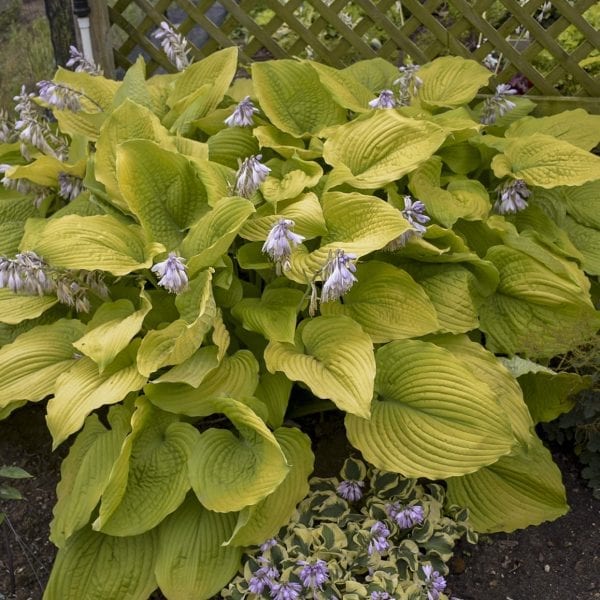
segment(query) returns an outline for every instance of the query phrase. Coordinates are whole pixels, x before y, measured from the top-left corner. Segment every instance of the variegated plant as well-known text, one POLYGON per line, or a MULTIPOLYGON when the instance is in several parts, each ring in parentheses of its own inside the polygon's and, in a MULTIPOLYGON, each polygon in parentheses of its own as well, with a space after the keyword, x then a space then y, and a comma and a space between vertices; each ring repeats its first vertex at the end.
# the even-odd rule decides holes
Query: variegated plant
POLYGON ((468 508, 478 531, 511 530, 561 516, 567 509, 560 473, 536 434, 528 406, 543 404, 545 416, 565 410, 565 394, 587 384, 576 375, 539 374, 568 380, 568 385, 529 387, 525 399, 518 380, 523 373, 538 376, 539 362, 588 340, 600 324, 590 293, 591 279, 600 274, 599 158, 588 152, 600 139, 600 118, 578 110, 541 119, 528 116, 534 104, 503 89, 481 104, 474 99, 491 74, 476 63, 450 56, 400 71, 379 58, 338 70, 309 61, 283 60, 253 64, 251 79, 235 79, 238 50, 229 47, 173 75, 146 76, 141 58, 118 83, 90 68, 59 70, 53 82, 42 82, 39 97, 22 92, 14 121, 0 124, 3 184, 0 194, 0 417, 28 402, 47 400, 47 421, 55 446, 76 435, 63 467, 50 538, 60 548, 45 598, 146 598, 158 586, 170 600, 209 598, 236 573, 243 547, 269 538, 285 523, 307 490, 313 460, 308 437, 286 420, 286 415, 327 408, 345 412, 348 440, 376 467, 412 477, 446 480, 448 501, 468 508), (46 118, 40 107, 51 108, 56 124, 46 118))

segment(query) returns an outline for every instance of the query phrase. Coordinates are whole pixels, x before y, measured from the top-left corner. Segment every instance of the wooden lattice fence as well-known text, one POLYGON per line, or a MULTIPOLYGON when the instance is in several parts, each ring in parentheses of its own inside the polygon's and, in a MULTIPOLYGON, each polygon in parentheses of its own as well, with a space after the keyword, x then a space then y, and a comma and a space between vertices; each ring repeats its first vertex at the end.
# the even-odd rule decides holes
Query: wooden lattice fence
POLYGON ((107 6, 111 29, 111 37, 116 67, 126 69, 140 52, 147 57, 149 74, 161 68, 171 72, 173 68, 151 35, 162 20, 170 20, 192 43, 194 56, 199 59, 220 48, 233 45, 240 46, 242 61, 295 56, 308 57, 340 68, 362 59, 381 56, 399 65, 406 62, 425 63, 439 55, 450 54, 472 58, 489 66, 495 73, 494 84, 523 76, 531 85, 530 93, 552 97, 568 94, 598 100, 600 96, 600 33, 598 29, 600 6, 595 0, 467 0, 221 0, 216 4, 214 0, 111 0, 107 6))

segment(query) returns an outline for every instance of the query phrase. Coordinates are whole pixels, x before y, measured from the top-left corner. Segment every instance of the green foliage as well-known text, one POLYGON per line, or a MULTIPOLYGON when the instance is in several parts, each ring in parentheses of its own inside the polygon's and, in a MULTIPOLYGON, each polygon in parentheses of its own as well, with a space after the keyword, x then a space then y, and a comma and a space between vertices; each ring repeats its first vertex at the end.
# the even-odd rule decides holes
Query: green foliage
MULTIPOLYGON (((23 497, 20 491, 16 488, 2 481, 1 479, 8 479, 17 480, 32 477, 29 473, 19 467, 11 466, 2 466, 0 468, 0 502, 12 500, 22 500, 23 497)), ((6 516, 4 512, 0 511, 0 524, 1 526, 6 516)))
POLYGON ((158 586, 169 599, 209 598, 234 576, 244 547, 261 543, 284 526, 307 490, 314 459, 307 436, 286 420, 290 407, 302 414, 321 400, 343 412, 349 440, 377 470, 446 481, 447 501, 468 508, 477 531, 508 531, 558 517, 567 510, 560 474, 535 432, 535 422, 568 409, 567 394, 588 384, 585 378, 543 371, 546 360, 589 341, 600 324, 589 290, 597 273, 600 226, 596 212, 600 159, 588 151, 600 138, 599 120, 580 111, 546 120, 526 117, 533 104, 496 95, 495 104, 470 106, 490 74, 474 62, 448 57, 400 72, 377 58, 340 71, 302 60, 255 64, 252 79, 233 82, 237 64, 236 50, 227 48, 177 74, 145 78, 141 59, 119 84, 92 73, 59 70, 48 94, 19 97, 19 119, 0 148, 4 187, 0 189, 0 418, 28 402, 48 399, 48 424, 55 446, 76 435, 63 466, 51 535, 59 550, 46 598, 112 598, 118 588, 141 600, 158 586), (396 108, 383 108, 382 89, 398 99, 396 108), (51 108, 57 123, 46 120, 40 107, 51 108))
MULTIPOLYGON (((356 459, 347 459, 339 478, 312 478, 309 493, 298 506, 287 525, 273 538, 243 554, 241 573, 221 593, 221 597, 234 599, 267 597, 268 589, 273 596, 279 586, 291 583, 299 593, 293 598, 391 598, 420 600, 427 597, 428 581, 422 566, 429 565, 442 576, 448 573, 447 563, 457 540, 464 536, 471 542, 476 541, 476 535, 467 523, 467 511, 447 504, 443 487, 437 484, 422 485, 413 480, 373 468, 356 459)), ((445 599, 444 593, 430 597, 445 599)), ((437 592, 446 587, 440 582, 437 592)))

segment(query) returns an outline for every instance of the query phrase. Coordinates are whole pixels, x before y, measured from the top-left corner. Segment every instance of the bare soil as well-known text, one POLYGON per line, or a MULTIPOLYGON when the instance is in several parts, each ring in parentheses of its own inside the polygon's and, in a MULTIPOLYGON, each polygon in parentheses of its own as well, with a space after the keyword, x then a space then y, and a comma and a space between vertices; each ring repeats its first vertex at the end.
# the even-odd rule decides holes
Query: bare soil
MULTIPOLYGON (((557 450, 553 455, 562 470, 571 508, 569 514, 555 522, 509 534, 499 534, 483 537, 477 546, 459 548, 451 564, 452 572, 448 579, 450 597, 456 600, 600 600, 600 502, 595 500, 579 474, 579 464, 574 456, 557 450)), ((30 405, 17 411, 6 420, 0 422, 0 464, 18 465, 34 475, 34 479, 17 481, 17 485, 26 497, 25 501, 0 504, 0 511, 8 513, 9 521, 0 526, 0 600, 37 600, 41 598, 56 551, 47 538, 61 462, 67 451, 65 447, 52 454, 50 438, 44 421, 44 406, 30 405)), ((323 476, 335 475, 351 451, 343 435, 342 422, 334 413, 328 413, 320 419, 302 419, 302 426, 313 438, 316 461, 316 474, 323 476)))

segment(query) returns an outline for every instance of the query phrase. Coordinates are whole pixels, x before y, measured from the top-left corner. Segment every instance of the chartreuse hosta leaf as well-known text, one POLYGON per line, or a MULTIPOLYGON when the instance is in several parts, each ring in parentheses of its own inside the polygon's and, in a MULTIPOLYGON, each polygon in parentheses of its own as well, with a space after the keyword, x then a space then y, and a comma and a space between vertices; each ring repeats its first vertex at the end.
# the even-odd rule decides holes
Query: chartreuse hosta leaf
POLYGON ((255 209, 250 201, 240 197, 224 198, 193 225, 181 245, 181 252, 189 258, 188 265, 189 272, 192 276, 201 269, 214 265, 223 254, 225 254, 238 232, 255 209))
POLYGON ((488 252, 486 258, 496 266, 500 275, 500 282, 496 293, 486 299, 479 309, 481 329, 486 333, 486 345, 492 351, 506 354, 527 353, 532 356, 551 356, 565 352, 574 346, 585 342, 597 330, 600 320, 592 304, 587 290, 573 272, 573 264, 561 260, 547 252, 539 254, 540 261, 524 252, 505 246, 493 246, 488 252), (542 263, 543 258, 551 262, 542 263))
POLYGON ((260 298, 246 298, 240 301, 232 310, 232 315, 241 321, 245 329, 260 333, 268 340, 293 343, 296 329, 297 314, 302 307, 305 294, 300 290, 288 288, 267 288, 260 298))
POLYGON ((469 508, 469 521, 476 531, 483 532, 511 531, 555 519, 565 514, 568 510, 564 488, 561 479, 561 472, 553 461, 550 453, 536 436, 532 435, 529 444, 520 444, 511 455, 503 457, 495 463, 469 475, 447 479, 448 492, 448 502, 469 508))
POLYGON ((372 403, 370 420, 350 414, 346 416, 346 428, 350 442, 361 451, 364 457, 378 468, 401 473, 409 477, 424 477, 435 479, 470 473, 495 462, 512 450, 514 439, 509 420, 488 385, 473 375, 468 365, 448 351, 431 343, 411 340, 401 340, 385 345, 377 351, 377 373, 375 381, 376 399, 372 403))
POLYGON ((321 82, 316 72, 309 63, 303 63, 292 60, 279 60, 277 61, 259 62, 252 64, 252 77, 255 89, 261 108, 273 124, 282 131, 296 137, 301 137, 308 134, 317 135, 325 128, 345 122, 347 111, 335 102, 330 92, 321 82))
MULTIPOLYGON (((207 143, 209 150, 209 158, 210 160, 236 170, 239 166, 238 160, 242 160, 245 158, 259 153, 259 145, 250 128, 244 127, 226 127, 215 134, 210 136, 207 143)), ((224 119, 231 113, 230 109, 224 119)))
POLYGON ((291 158, 298 157, 305 160, 315 159, 322 155, 322 142, 316 137, 311 138, 307 147, 303 140, 286 133, 271 125, 262 125, 253 129, 253 134, 259 142, 260 147, 270 148, 285 158, 291 158))
POLYGON ((287 523, 296 506, 309 491, 308 478, 312 472, 314 465, 314 458, 309 437, 296 428, 279 428, 274 433, 275 437, 283 450, 290 468, 286 477, 276 490, 256 505, 244 508, 239 514, 235 530, 228 544, 240 546, 246 546, 260 544, 277 533, 280 527, 287 523))
POLYGON ((269 162, 271 172, 261 187, 261 191, 265 199, 271 202, 277 202, 294 198, 298 196, 307 188, 315 187, 323 174, 323 170, 318 163, 314 162, 305 161, 298 158, 284 160, 275 159, 269 162))
POLYGON ((111 363, 121 351, 125 349, 134 336, 139 332, 145 317, 152 307, 148 295, 142 290, 140 294, 140 307, 137 311, 132 302, 126 299, 121 299, 114 302, 106 302, 100 306, 88 324, 88 329, 86 334, 74 343, 74 347, 82 353, 92 359, 98 366, 100 373, 111 363))
POLYGON ((165 519, 158 528, 159 542, 155 568, 156 580, 166 597, 175 600, 206 600, 212 597, 226 585, 238 570, 243 548, 224 545, 233 532, 236 522, 236 513, 218 513, 205 509, 191 493, 177 511, 165 519))
POLYGON ((351 75, 353 79, 357 81, 370 90, 374 95, 385 89, 390 88, 398 77, 398 70, 388 61, 380 57, 358 61, 343 69, 344 73, 351 75))
POLYGON ((4 188, 0 194, 0 255, 9 256, 16 254, 18 250, 19 243, 22 237, 25 223, 28 218, 38 216, 39 212, 33 202, 26 202, 20 193, 7 190, 4 188))
POLYGON ((112 204, 123 210, 128 211, 128 205, 121 196, 116 177, 116 166, 117 152, 120 144, 126 141, 134 139, 150 140, 156 142, 165 150, 175 151, 176 147, 175 140, 152 111, 130 100, 126 100, 119 107, 114 110, 103 127, 96 146, 96 153, 94 159, 94 171, 96 179, 104 185, 112 204))
POLYGON ((264 358, 269 372, 282 371, 291 381, 303 381, 317 397, 333 401, 342 410, 364 418, 369 418, 375 372, 375 362, 371 338, 357 323, 347 316, 323 316, 301 322, 294 344, 271 341, 264 352, 264 358))
POLYGON ((151 530, 182 503, 190 487, 188 475, 188 462, 200 435, 192 425, 179 422, 178 416, 159 410, 142 397, 136 402, 136 409, 131 420, 132 430, 121 447, 121 451, 111 471, 109 480, 103 492, 98 518, 93 522, 93 528, 109 535, 122 536, 133 536, 151 530))
POLYGON ((588 227, 567 216, 563 221, 561 225, 577 249, 581 252, 582 258, 582 269, 587 273, 591 275, 600 275, 600 232, 597 228, 588 227))
MULTIPOLYGON (((153 383, 146 386, 145 392, 152 403, 164 410, 194 417, 203 416, 206 411, 206 402, 213 398, 225 395, 240 398, 252 396, 258 384, 258 377, 259 365, 253 354, 247 350, 241 350, 230 356, 225 356, 218 366, 204 375, 200 383, 196 373, 196 378, 188 378, 184 383, 168 383, 162 378, 153 383)), ((168 372, 164 377, 170 377, 168 372)), ((186 364, 182 363, 181 368, 186 364)))
POLYGON ((57 377, 69 369, 75 363, 75 352, 72 344, 84 334, 85 327, 80 321, 63 319, 49 325, 42 325, 22 334, 13 342, 0 348, 0 408, 4 408, 14 402, 21 400, 38 401, 54 392, 57 377))
POLYGON ((335 129, 324 145, 323 154, 324 160, 339 172, 339 184, 345 182, 359 189, 375 188, 397 180, 413 170, 421 163, 430 158, 446 138, 446 130, 428 121, 420 121, 404 117, 394 110, 377 110, 335 129))
POLYGON ((157 531, 150 531, 138 536, 114 537, 95 532, 87 527, 76 532, 58 552, 43 598, 47 600, 61 599, 66 600, 105 600, 109 598, 126 598, 130 600, 146 600, 157 587, 154 568, 158 544, 157 531))
POLYGON ((454 108, 468 103, 474 99, 479 89, 487 84, 491 76, 491 71, 475 61, 457 57, 446 56, 441 57, 422 67, 417 73, 423 82, 418 94, 418 101, 426 107, 437 108, 441 107, 448 108, 454 108))
POLYGON ((116 167, 118 186, 129 211, 137 217, 149 238, 163 243, 169 250, 179 245, 187 229, 209 210, 206 191, 190 162, 183 156, 178 153, 163 149, 158 143, 146 140, 131 140, 121 144, 117 150, 116 167))
POLYGON ((356 273, 357 282, 344 296, 344 303, 330 302, 321 305, 321 314, 326 315, 345 314, 359 323, 364 331, 370 335, 374 343, 382 343, 397 339, 422 336, 440 329, 435 308, 425 291, 404 271, 386 263, 373 261, 358 265, 356 273))
POLYGON ((570 143, 545 134, 536 133, 525 137, 511 138, 504 147, 503 153, 495 156, 491 165, 495 175, 500 178, 508 176, 518 179, 523 179, 528 185, 546 188, 553 188, 559 186, 576 186, 600 179, 600 158, 570 143))
POLYGON ((108 417, 111 428, 105 428, 94 413, 86 419, 84 427, 74 442, 61 466, 61 480, 57 487, 57 502, 53 510, 54 518, 50 525, 50 540, 58 547, 64 547, 67 539, 76 531, 86 526, 104 490, 115 462, 120 453, 122 444, 129 430, 130 410, 122 406, 118 405, 110 409, 108 417))
POLYGON ((124 399, 130 392, 140 390, 147 379, 137 371, 136 364, 136 356, 140 340, 133 340, 100 375, 96 362, 87 357, 79 358, 69 370, 59 376, 56 382, 54 396, 47 404, 47 424, 53 438, 54 449, 69 436, 80 429, 86 417, 93 411, 103 406, 117 403, 124 399))
POLYGON ((38 317, 59 302, 55 296, 35 296, 17 295, 7 288, 2 288, 0 291, 0 323, 15 325, 27 320, 34 319, 38 317))
POLYGON ((253 394, 264 403, 268 410, 267 424, 275 429, 282 426, 289 401, 291 391, 293 384, 283 373, 279 372, 273 373, 265 372, 261 374, 258 386, 253 394))
POLYGON ((203 403, 204 416, 216 413, 222 413, 231 421, 237 430, 237 434, 229 430, 212 428, 203 432, 193 450, 189 463, 189 476, 192 487, 199 500, 206 508, 219 512, 231 512, 255 505, 274 491, 287 476, 289 469, 285 455, 277 440, 261 418, 246 404, 232 398, 214 398, 203 403))
POLYGON ((173 367, 152 382, 155 383, 184 383, 197 388, 202 382, 206 376, 218 366, 221 360, 219 357, 219 349, 215 346, 206 346, 198 349, 192 356, 181 363, 173 367))
POLYGON ((151 373, 164 366, 180 364, 192 356, 201 345, 205 335, 211 328, 216 312, 216 307, 212 292, 211 284, 212 274, 209 269, 200 273, 195 279, 191 280, 187 291, 177 295, 175 302, 181 317, 173 321, 163 328, 150 330, 143 339, 137 357, 137 368, 145 377, 149 377, 151 373))
POLYGON ((592 150, 600 141, 600 115, 592 115, 583 109, 578 109, 570 111, 564 111, 558 114, 542 118, 526 117, 521 119, 512 124, 507 130, 505 134, 507 138, 517 138, 539 133, 552 136, 570 143, 587 151, 592 150))
MULTIPOLYGON (((600 229, 600 181, 594 181, 578 187, 562 187, 552 191, 558 192, 560 200, 565 204, 567 212, 572 217, 581 224, 593 228, 600 229)), ((539 194, 536 193, 536 199, 539 194)))
POLYGON ((60 173, 64 173, 82 178, 85 173, 86 160, 82 159, 75 164, 68 164, 59 160, 52 156, 41 155, 29 164, 14 167, 7 172, 7 176, 15 179, 24 178, 32 182, 43 186, 58 187, 58 177, 60 173))
POLYGON ((51 220, 31 219, 27 222, 23 239, 20 247, 22 251, 33 250, 52 266, 70 269, 102 270, 117 276, 125 275, 135 270, 151 267, 154 257, 165 250, 161 244, 149 242, 138 225, 128 225, 110 215, 82 217, 77 215, 70 215, 51 220))

